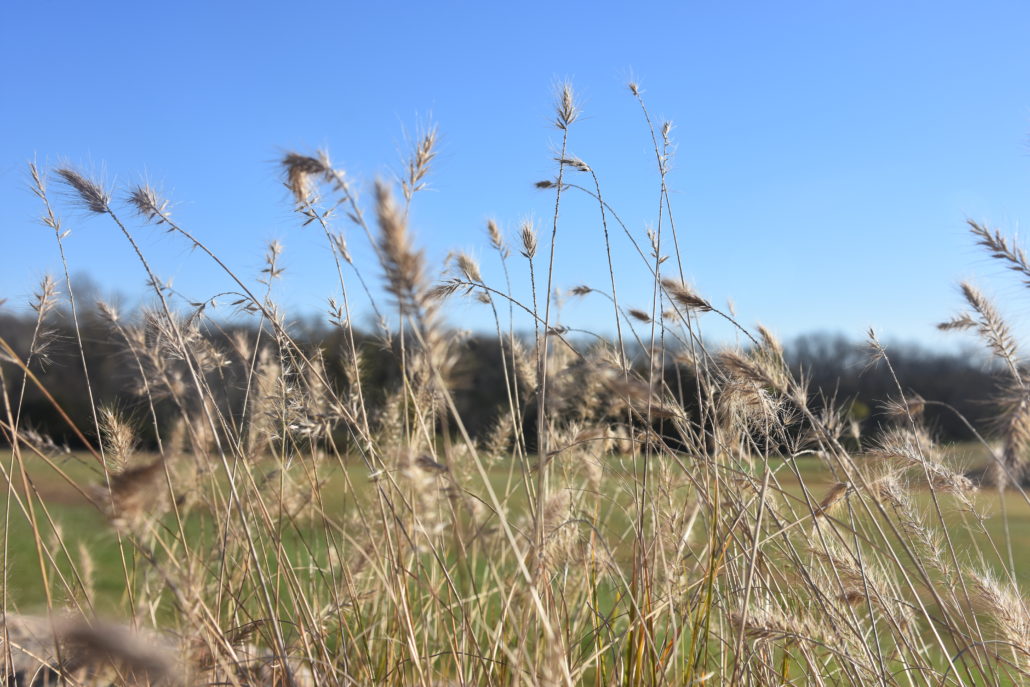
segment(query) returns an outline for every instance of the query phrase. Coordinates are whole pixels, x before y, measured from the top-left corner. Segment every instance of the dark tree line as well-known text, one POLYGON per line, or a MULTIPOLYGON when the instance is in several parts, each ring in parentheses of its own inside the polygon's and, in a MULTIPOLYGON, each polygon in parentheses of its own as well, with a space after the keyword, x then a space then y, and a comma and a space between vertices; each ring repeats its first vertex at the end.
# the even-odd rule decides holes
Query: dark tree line
MULTIPOLYGON (((135 419, 143 446, 154 446, 154 432, 139 365, 112 323, 94 309, 79 313, 80 348, 70 315, 64 311, 52 314, 41 329, 30 369, 63 411, 87 437, 95 437, 92 407, 112 406, 135 419), (89 373, 89 385, 83 370, 83 358, 89 373)), ((458 412, 473 435, 489 431, 508 402, 499 341, 495 337, 473 336, 460 341, 457 358, 448 377, 458 412)), ((5 391, 13 407, 20 407, 20 427, 51 439, 59 445, 78 446, 75 433, 36 383, 26 381, 20 368, 11 358, 0 353, 5 391)), ((364 399, 369 408, 379 408, 388 394, 402 384, 396 340, 392 349, 378 337, 355 332, 354 337, 360 352, 364 399)), ((349 345, 342 331, 297 323, 291 329, 293 340, 309 353, 320 351, 327 378, 340 391, 347 394, 349 345)), ((22 361, 28 359, 36 324, 33 318, 0 313, 0 334, 22 361)), ((214 386, 226 399, 226 407, 242 409, 246 381, 238 366, 226 365, 214 386)), ((231 359, 238 336, 254 342, 255 330, 239 326, 205 326, 202 335, 231 359)), ((160 420, 176 413, 167 400, 159 399, 155 406, 160 420)), ((273 346, 270 336, 265 332, 262 346, 273 346)), ((5 410, 0 416, 6 422, 5 410)))
POLYGON ((945 441, 961 441, 975 438, 966 421, 982 433, 990 433, 992 419, 998 414, 994 402, 998 388, 998 372, 983 354, 970 352, 948 353, 931 351, 912 344, 886 345, 889 365, 882 360, 874 362, 869 345, 864 342, 851 341, 843 337, 816 334, 798 338, 786 347, 786 356, 795 373, 803 376, 817 393, 817 400, 834 399, 840 404, 851 403, 852 417, 862 423, 865 431, 874 431, 889 420, 883 405, 905 393, 906 398, 920 397, 927 401, 922 417, 938 439, 945 441))
MULTIPOLYGON (((887 346, 897 383, 884 362, 871 366, 868 346, 841 337, 810 335, 796 339, 785 347, 789 364, 809 382, 815 407, 828 401, 850 410, 852 418, 862 423, 865 434, 887 420, 882 404, 899 396, 898 381, 905 394, 916 395, 928 401, 923 416, 940 441, 959 441, 973 438, 965 420, 981 431, 989 431, 996 377, 982 356, 935 352, 909 345, 887 346)), ((140 372, 110 323, 96 311, 85 311, 80 316, 83 351, 97 405, 115 405, 122 411, 136 416, 143 445, 154 442, 145 399, 140 394, 140 372)), ((458 356, 450 374, 451 393, 464 424, 474 436, 487 434, 508 405, 504 371, 500 361, 503 347, 495 337, 479 335, 464 339, 458 346, 458 356)), ((44 327, 47 342, 32 369, 55 400, 87 436, 94 435, 90 404, 76 337, 67 314, 55 313, 44 327)), ((375 408, 400 381, 396 352, 388 349, 378 337, 357 335, 364 371, 366 403, 375 408)), ((43 394, 32 382, 25 385, 21 425, 61 443, 76 446, 74 434, 43 394)), ((346 389, 345 339, 341 331, 309 326, 298 328, 297 340, 310 350, 321 349, 327 375, 341 389, 346 389)), ((0 314, 0 334, 23 359, 27 355, 35 324, 32 318, 0 314)), ((666 378, 672 389, 681 388, 685 409, 695 405, 689 371, 667 369, 666 378)), ((2 362, 7 395, 15 405, 22 392, 22 373, 11 360, 2 362)), ((203 332, 217 347, 228 349, 239 327, 208 327, 203 332)), ((243 380, 230 377, 222 380, 230 394, 242 388, 243 380)), ((532 422, 526 423, 527 436, 532 433, 532 422)))

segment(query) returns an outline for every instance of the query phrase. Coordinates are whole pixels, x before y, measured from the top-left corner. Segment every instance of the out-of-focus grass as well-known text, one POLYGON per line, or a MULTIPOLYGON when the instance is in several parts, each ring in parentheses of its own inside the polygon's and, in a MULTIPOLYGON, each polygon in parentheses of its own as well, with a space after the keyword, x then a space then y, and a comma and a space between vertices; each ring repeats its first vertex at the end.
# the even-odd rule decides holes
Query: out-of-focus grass
MULTIPOLYGON (((30 481, 38 496, 34 503, 45 547, 63 552, 46 563, 48 576, 72 574, 65 556, 70 556, 80 567, 90 569, 97 609, 124 607, 125 575, 117 535, 102 513, 42 459, 26 455, 25 462, 30 481), (59 529, 64 548, 58 547, 53 528, 59 529), (92 562, 87 566, 80 564, 87 554, 92 562)), ((1002 501, 994 490, 984 490, 977 493, 973 501, 982 520, 982 530, 975 514, 959 511, 951 500, 942 507, 951 542, 961 562, 1001 569, 1011 560, 1021 583, 1030 584, 1030 506, 1019 492, 1009 491, 1002 501), (971 559, 969 552, 983 551, 987 559, 971 559)), ((8 608, 39 610, 46 602, 40 562, 31 526, 18 498, 9 500, 6 485, 0 497, 6 513, 5 540, 8 608)), ((343 470, 338 464, 325 467, 321 492, 327 516, 343 519, 360 501, 371 500, 374 489, 367 467, 356 462, 343 470)), ((817 457, 798 458, 792 470, 779 458, 768 462, 788 498, 803 500, 800 478, 813 498, 819 499, 835 482, 832 474, 817 457)), ((602 489, 609 488, 602 498, 609 512, 601 514, 611 532, 632 526, 626 514, 631 512, 632 494, 620 486, 634 466, 627 461, 609 457, 602 489)), ((314 567, 323 563, 326 551, 314 525, 283 530, 281 543, 296 561, 295 552, 303 551, 314 567)), ((509 465, 495 465, 489 475, 494 490, 505 495, 510 517, 518 518, 526 508, 526 498, 518 476, 509 465)), ((83 489, 102 480, 92 457, 84 452, 54 459, 64 473, 83 489)), ((947 448, 950 460, 970 466, 982 464, 986 452, 982 447, 959 445, 947 448)), ((186 522, 189 537, 198 544, 217 534, 214 529, 217 517, 199 519, 195 515, 186 522)), ((123 544, 130 577, 144 574, 145 562, 132 555, 130 545, 123 544)), ((916 499, 923 510, 935 508, 929 493, 919 492, 916 499)), ((26 503, 15 471, 15 488, 22 504, 26 503)), ((54 598, 54 605, 70 605, 74 599, 54 598)), ((3 463, 9 475, 13 465, 8 455, 3 463)))

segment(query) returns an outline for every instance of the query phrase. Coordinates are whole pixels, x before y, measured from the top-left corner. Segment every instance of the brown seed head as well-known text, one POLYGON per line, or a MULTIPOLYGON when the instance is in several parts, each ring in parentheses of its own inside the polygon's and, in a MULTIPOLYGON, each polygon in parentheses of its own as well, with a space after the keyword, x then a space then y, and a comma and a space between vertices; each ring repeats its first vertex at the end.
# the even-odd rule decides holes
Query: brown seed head
POLYGON ((784 351, 781 344, 776 336, 764 326, 759 325, 758 328, 763 344, 768 351, 778 359, 782 360, 784 356, 784 351))
POLYGON ((151 185, 146 184, 136 186, 128 195, 127 200, 146 221, 155 221, 159 223, 163 222, 168 215, 167 208, 169 202, 161 197, 151 185))
POLYGON ((37 313, 40 319, 44 318, 49 311, 53 309, 57 302, 58 289, 56 283, 48 273, 42 279, 39 290, 35 295, 35 299, 31 305, 32 309, 37 313))
POLYGON ((420 138, 412 155, 408 161, 407 170, 407 176, 402 182, 402 190, 406 201, 410 202, 415 193, 426 188, 425 179, 429 172, 431 163, 436 156, 436 146, 438 138, 438 131, 435 126, 429 128, 420 138))
POLYGON ((460 253, 457 257, 457 262, 458 266, 468 281, 477 282, 482 282, 482 276, 477 262, 470 256, 464 253, 460 253))
POLYGON ((671 298, 682 307, 703 312, 711 311, 712 307, 709 302, 695 293, 685 284, 676 280, 670 279, 663 279, 661 283, 671 298))
POLYGON ((321 175, 327 174, 330 170, 327 157, 322 153, 318 158, 291 152, 285 155, 281 163, 286 177, 285 182, 287 186, 293 194, 299 206, 309 201, 314 190, 315 178, 321 175))
POLYGON ((528 221, 522 224, 520 231, 520 236, 523 247, 522 254, 529 259, 533 258, 537 249, 537 239, 535 230, 531 222, 528 221))
POLYGON ((646 312, 642 310, 634 308, 630 308, 627 312, 632 317, 646 324, 652 322, 650 315, 646 312))
POLYGON ((578 118, 580 111, 575 101, 574 95, 570 84, 566 83, 561 86, 557 107, 557 116, 555 124, 560 130, 565 130, 578 118))
POLYGON ((590 167, 582 159, 575 157, 558 157, 560 158, 555 158, 560 164, 568 166, 582 172, 587 172, 591 171, 590 167))
POLYGON ((378 182, 375 187, 377 214, 380 230, 379 245, 387 281, 387 290, 395 296, 404 314, 412 314, 425 305, 428 291, 425 273, 425 260, 422 251, 415 249, 411 241, 405 216, 397 205, 389 186, 382 182, 378 182))
POLYGON ((339 233, 334 235, 334 243, 338 252, 344 260, 350 264, 353 264, 352 258, 348 248, 344 234, 339 233))
POLYGON ((963 313, 950 320, 939 323, 936 327, 941 331, 966 330, 976 327, 976 321, 967 313, 963 313))
POLYGON ((1001 359, 1011 361, 1017 356, 1017 346, 1008 326, 994 306, 992 302, 975 287, 967 282, 962 282, 961 287, 964 297, 979 317, 978 327, 980 335, 994 354, 1001 359))
POLYGON ((119 470, 125 465, 135 451, 137 440, 136 433, 130 423, 113 407, 105 406, 100 408, 99 420, 103 444, 109 459, 113 460, 119 470))
POLYGON ((487 223, 487 227, 488 233, 492 247, 500 253, 503 258, 507 258, 509 251, 502 233, 496 221, 490 218, 487 223))
POLYGON ((61 180, 75 192, 77 201, 88 211, 100 214, 106 213, 109 209, 110 195, 100 184, 84 176, 71 168, 62 168, 55 171, 61 180))

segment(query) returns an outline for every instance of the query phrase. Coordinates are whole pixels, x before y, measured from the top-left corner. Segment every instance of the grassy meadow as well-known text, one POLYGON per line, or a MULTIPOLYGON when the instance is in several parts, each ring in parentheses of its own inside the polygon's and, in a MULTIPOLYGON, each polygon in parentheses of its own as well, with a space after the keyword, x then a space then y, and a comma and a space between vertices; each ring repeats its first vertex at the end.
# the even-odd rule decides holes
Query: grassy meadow
MULTIPOLYGON (((926 400, 906 394, 904 379, 884 405, 890 421, 865 434, 846 403, 815 397, 788 365, 775 334, 738 322, 688 285, 667 188, 672 127, 653 122, 636 85, 629 85, 653 148, 660 212, 646 233, 623 225, 589 162, 568 153, 581 112, 570 86, 560 90, 553 117, 561 141, 552 178, 536 184, 554 199, 554 217, 507 235, 492 221, 484 228, 490 268, 459 252, 445 265, 429 265, 409 230, 409 216, 435 164, 437 134, 431 129, 418 140, 398 183, 359 184, 321 152, 284 154, 280 167, 300 225, 324 234, 339 280, 327 317, 342 335, 342 369, 327 371, 320 349, 299 345, 275 299, 282 247, 271 244, 259 280, 238 275, 170 212, 170 203, 149 185, 110 188, 70 167, 28 170, 46 224, 63 256, 66 210, 91 213, 137 250, 138 268, 152 286, 151 307, 128 315, 103 302, 97 306, 137 383, 136 397, 114 405, 90 401, 90 423, 65 427, 83 448, 68 453, 34 430, 22 407, 26 389, 46 390, 48 322, 62 307, 78 329, 80 309, 68 273, 44 280, 33 304, 37 327, 23 350, 2 341, 4 523, 4 659, 15 684, 288 685, 1024 685, 1030 668, 1030 502, 1023 490, 1030 439, 1030 383, 1019 347, 993 304, 971 285, 962 285, 967 310, 941 327, 975 331, 998 365, 997 422, 983 441, 940 447, 923 418, 926 400), (557 318, 555 254, 562 241, 561 207, 573 197, 597 208, 598 242, 628 238, 639 255, 638 271, 574 288, 572 295, 599 294, 611 302, 611 338, 576 338, 557 318), (461 339, 447 324, 445 303, 471 299, 494 313, 506 402, 489 433, 470 435, 452 397, 461 339), (207 302, 186 302, 156 274, 133 237, 156 226, 234 280, 234 306, 252 327, 219 340, 207 302), (374 346, 393 353, 400 375, 388 384, 368 378, 369 342, 357 336, 352 319, 368 307, 380 317, 374 346), (703 321, 729 321, 744 346, 711 347, 700 333, 703 321), (25 616, 51 616, 55 623, 32 654, 17 632, 25 616), (630 278, 653 283, 654 300, 643 309, 621 302, 618 286, 630 278), (111 622, 151 641, 146 652, 112 634, 111 622), (369 241, 375 264, 353 261, 348 242, 369 241), (528 262, 529 284, 512 285, 509 265, 528 262), (37 679, 16 666, 32 660, 49 672, 37 679)), ((973 238, 1025 280, 1030 264, 1008 238, 973 223, 973 238)), ((890 366, 890 352, 870 333, 870 365, 890 366)))
MULTIPOLYGON (((111 535, 104 512, 82 491, 54 473, 47 462, 38 458, 26 460, 27 473, 45 508, 43 532, 49 541, 58 536, 75 546, 56 556, 48 575, 72 576, 83 562, 91 572, 88 584, 92 604, 109 612, 116 612, 126 600, 122 564, 117 539, 111 535)), ((1008 492, 1003 505, 996 490, 977 493, 973 502, 993 546, 979 547, 984 535, 969 523, 968 514, 958 511, 946 513, 945 521, 959 551, 983 550, 983 563, 1003 574, 1013 561, 1019 585, 1030 584, 1030 506, 1020 494, 1008 492)), ((8 518, 8 587, 13 610, 37 611, 46 606, 47 600, 29 519, 15 515, 8 518)), ((334 498, 325 510, 337 519, 352 516, 374 500, 374 486, 364 466, 334 468, 322 479, 322 488, 334 498)), ((779 486, 790 499, 801 504, 806 489, 817 498, 830 492, 836 483, 828 470, 815 457, 797 460, 799 477, 787 469, 781 456, 771 461, 769 469, 778 475, 779 486)), ((629 457, 607 455, 601 468, 611 485, 599 519, 618 542, 619 534, 631 526, 626 514, 632 507, 632 495, 618 488, 618 483, 633 471, 629 457)), ((528 522, 530 516, 526 487, 509 466, 494 466, 486 473, 493 490, 503 496, 509 515, 528 522)), ((291 555, 311 555, 311 565, 325 569, 329 564, 327 547, 317 540, 317 523, 307 522, 284 533, 283 540, 291 555)), ((96 482, 98 475, 91 467, 89 454, 74 452, 57 460, 64 473, 80 485, 96 482)), ((985 461, 984 449, 973 444, 948 447, 952 457, 961 457, 964 464, 980 465, 985 461)), ((200 516, 186 526, 191 542, 208 534, 200 516)), ((914 496, 920 508, 930 508, 930 494, 918 493, 914 496)), ((21 488, 11 508, 18 512, 17 498, 25 498, 21 488)), ((615 549, 624 559, 631 551, 615 549)), ((170 519, 161 525, 166 528, 173 525, 170 519)))

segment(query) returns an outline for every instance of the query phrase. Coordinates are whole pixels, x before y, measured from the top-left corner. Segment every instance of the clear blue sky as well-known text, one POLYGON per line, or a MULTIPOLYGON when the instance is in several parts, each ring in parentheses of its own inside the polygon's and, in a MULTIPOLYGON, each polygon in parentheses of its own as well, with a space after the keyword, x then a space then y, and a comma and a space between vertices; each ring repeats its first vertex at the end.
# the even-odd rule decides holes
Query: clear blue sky
MULTIPOLYGON (((554 197, 532 189, 533 182, 553 175, 558 132, 550 125, 554 83, 569 78, 581 98, 584 115, 571 132, 571 149, 599 173, 605 194, 640 239, 657 213, 658 185, 649 135, 625 82, 637 79, 657 120, 672 119, 678 147, 670 182, 687 272, 699 291, 718 304, 731 297, 744 323, 762 322, 785 337, 817 329, 860 335, 871 324, 888 337, 939 344, 933 325, 960 307, 955 281, 974 276, 1014 319, 1030 315, 1025 292, 975 249, 963 225, 967 215, 1016 232, 1030 213, 1030 5, 1023 2, 729 2, 403 3, 5 2, 0 13, 0 224, 4 232, 0 297, 20 308, 45 272, 59 270, 53 238, 35 220, 41 208, 26 188, 25 161, 66 162, 102 173, 113 186, 149 177, 173 199, 175 216, 245 275, 257 276, 266 242, 278 238, 286 248, 279 298, 293 312, 319 313, 336 289, 331 259, 318 232, 298 225, 274 164, 284 150, 329 147, 337 164, 364 181, 398 170, 408 131, 431 119, 444 135, 435 170, 413 213, 414 228, 435 266, 454 247, 480 256, 488 282, 502 279, 484 236, 485 218, 495 217, 511 232, 525 216, 547 226, 554 197)), ((63 205, 72 270, 90 273, 106 290, 140 294, 144 277, 112 225, 63 205)), ((607 276, 596 208, 588 198, 569 196, 559 233, 557 284, 606 286, 607 276)), ((149 227, 136 232, 161 275, 198 300, 228 286, 207 261, 176 238, 149 227)), ((651 288, 622 239, 615 245, 623 302, 647 308, 651 288)), ((562 316, 572 325, 610 331, 608 305, 597 298, 567 304, 562 316)), ((453 324, 482 329, 490 324, 482 305, 450 310, 453 324)), ((379 280, 358 232, 343 225, 368 278, 379 280)))

